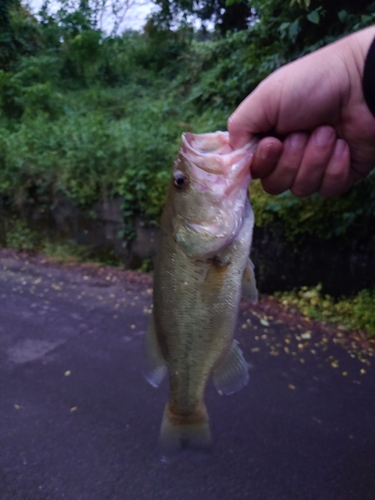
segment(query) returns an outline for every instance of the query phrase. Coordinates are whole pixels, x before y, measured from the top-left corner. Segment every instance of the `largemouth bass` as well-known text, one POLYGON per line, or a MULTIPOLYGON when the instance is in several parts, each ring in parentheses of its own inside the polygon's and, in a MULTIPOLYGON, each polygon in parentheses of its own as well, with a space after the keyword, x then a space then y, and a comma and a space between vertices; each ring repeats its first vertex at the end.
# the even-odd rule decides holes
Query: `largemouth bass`
POLYGON ((212 374, 214 384, 220 394, 232 394, 248 383, 248 366, 237 343, 233 339, 242 289, 255 304, 257 293, 252 263, 249 258, 254 218, 248 199, 248 187, 250 180, 250 166, 255 147, 253 142, 238 150, 231 149, 227 132, 198 135, 183 133, 180 153, 175 161, 173 173, 161 222, 161 243, 155 263, 152 319, 145 337, 145 377, 156 388, 169 372, 170 394, 161 425, 160 440, 163 461, 170 461, 184 448, 208 449, 212 443, 207 412, 204 402, 204 392, 208 378, 212 374))

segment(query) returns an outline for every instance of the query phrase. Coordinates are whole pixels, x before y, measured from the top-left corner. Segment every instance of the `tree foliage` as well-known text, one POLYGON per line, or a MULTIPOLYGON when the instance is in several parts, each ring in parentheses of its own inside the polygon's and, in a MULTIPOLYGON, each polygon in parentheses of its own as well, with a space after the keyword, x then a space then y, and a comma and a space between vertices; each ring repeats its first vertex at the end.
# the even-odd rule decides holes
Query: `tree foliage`
MULTIPOLYGON (((104 7, 120 5, 114 0, 60 0, 58 10, 53 14, 47 0, 36 18, 17 0, 3 0, 0 8, 0 203, 16 204, 37 197, 52 200, 61 193, 83 207, 90 207, 98 198, 120 196, 123 200, 124 216, 131 227, 131 217, 140 213, 150 221, 157 222, 163 204, 165 188, 172 159, 178 148, 180 134, 184 130, 203 132, 226 128, 226 118, 241 100, 266 76, 281 65, 355 30, 375 22, 375 2, 340 0, 334 3, 327 0, 252 0, 250 4, 210 1, 194 3, 189 0, 173 0, 161 5, 160 13, 148 20, 142 33, 131 31, 109 35, 101 29, 104 7), (204 22, 212 19, 217 30, 194 29, 189 16, 194 14, 204 22), (227 19, 244 4, 247 9, 232 25, 227 19)), ((281 224, 286 238, 297 240, 305 234, 325 238, 364 232, 375 219, 375 187, 373 176, 343 196, 333 200, 323 200, 315 197, 299 200, 289 193, 274 197, 268 196, 255 183, 251 191, 258 224, 281 224)))
POLYGON ((26 56, 34 54, 41 48, 41 36, 40 27, 34 17, 21 5, 20 0, 3 0, 0 4, 0 70, 6 70, 11 69, 20 56, 26 56))
POLYGON ((153 18, 157 24, 169 28, 177 26, 181 23, 190 23, 197 19, 205 26, 213 24, 218 33, 224 36, 226 32, 234 32, 246 29, 252 19, 251 8, 246 1, 241 1, 229 2, 225 0, 206 0, 203 2, 195 0, 154 0, 154 2, 159 8, 158 12, 154 14, 153 18))

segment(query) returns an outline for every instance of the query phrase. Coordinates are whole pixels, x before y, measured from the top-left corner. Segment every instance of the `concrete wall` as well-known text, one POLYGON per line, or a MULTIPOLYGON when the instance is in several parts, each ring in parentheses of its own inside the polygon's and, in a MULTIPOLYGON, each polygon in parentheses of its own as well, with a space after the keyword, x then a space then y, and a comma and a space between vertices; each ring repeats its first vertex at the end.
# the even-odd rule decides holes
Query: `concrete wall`
MULTIPOLYGON (((321 240, 310 237, 302 243, 286 243, 277 227, 255 228, 251 257, 256 267, 256 274, 260 291, 269 293, 278 290, 287 290, 305 285, 313 286, 321 282, 325 292, 338 296, 342 294, 349 294, 375 285, 375 228, 369 227, 365 234, 349 239, 338 238, 329 240, 321 240)), ((82 211, 69 201, 63 198, 58 198, 51 204, 24 203, 20 209, 12 212, 0 206, 0 216, 5 217, 17 216, 27 221, 29 226, 51 240, 73 240, 79 244, 90 247, 94 254, 103 257, 112 255, 118 257, 128 268, 139 268, 144 260, 152 258, 156 253, 159 236, 158 228, 148 226, 139 218, 135 223, 136 238, 129 242, 125 241, 121 234, 123 227, 121 199, 105 200, 99 201, 89 210, 82 211)))

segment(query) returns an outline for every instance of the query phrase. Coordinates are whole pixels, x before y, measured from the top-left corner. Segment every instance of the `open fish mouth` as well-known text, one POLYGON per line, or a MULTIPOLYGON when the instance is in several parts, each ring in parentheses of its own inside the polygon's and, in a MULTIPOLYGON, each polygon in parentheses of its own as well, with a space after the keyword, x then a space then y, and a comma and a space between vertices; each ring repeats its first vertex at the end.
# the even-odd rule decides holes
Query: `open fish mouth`
POLYGON ((187 145, 198 154, 203 154, 212 153, 221 155, 230 153, 234 151, 232 147, 229 144, 229 134, 230 133, 226 132, 219 131, 214 133, 199 134, 195 134, 187 132, 182 134, 183 145, 185 141, 187 145))
POLYGON ((201 134, 185 133, 182 134, 182 144, 180 152, 188 161, 208 173, 218 175, 238 175, 241 170, 248 169, 258 143, 258 139, 253 139, 242 148, 234 150, 229 143, 229 132, 218 131, 214 133, 201 134))

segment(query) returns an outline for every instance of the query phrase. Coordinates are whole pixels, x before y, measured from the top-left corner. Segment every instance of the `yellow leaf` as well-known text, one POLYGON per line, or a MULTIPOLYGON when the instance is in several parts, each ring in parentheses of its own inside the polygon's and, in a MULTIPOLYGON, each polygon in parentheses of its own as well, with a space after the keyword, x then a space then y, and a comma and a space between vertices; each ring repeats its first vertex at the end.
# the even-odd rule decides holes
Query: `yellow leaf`
POLYGON ((323 422, 319 419, 313 416, 312 419, 316 422, 320 424, 323 422))

